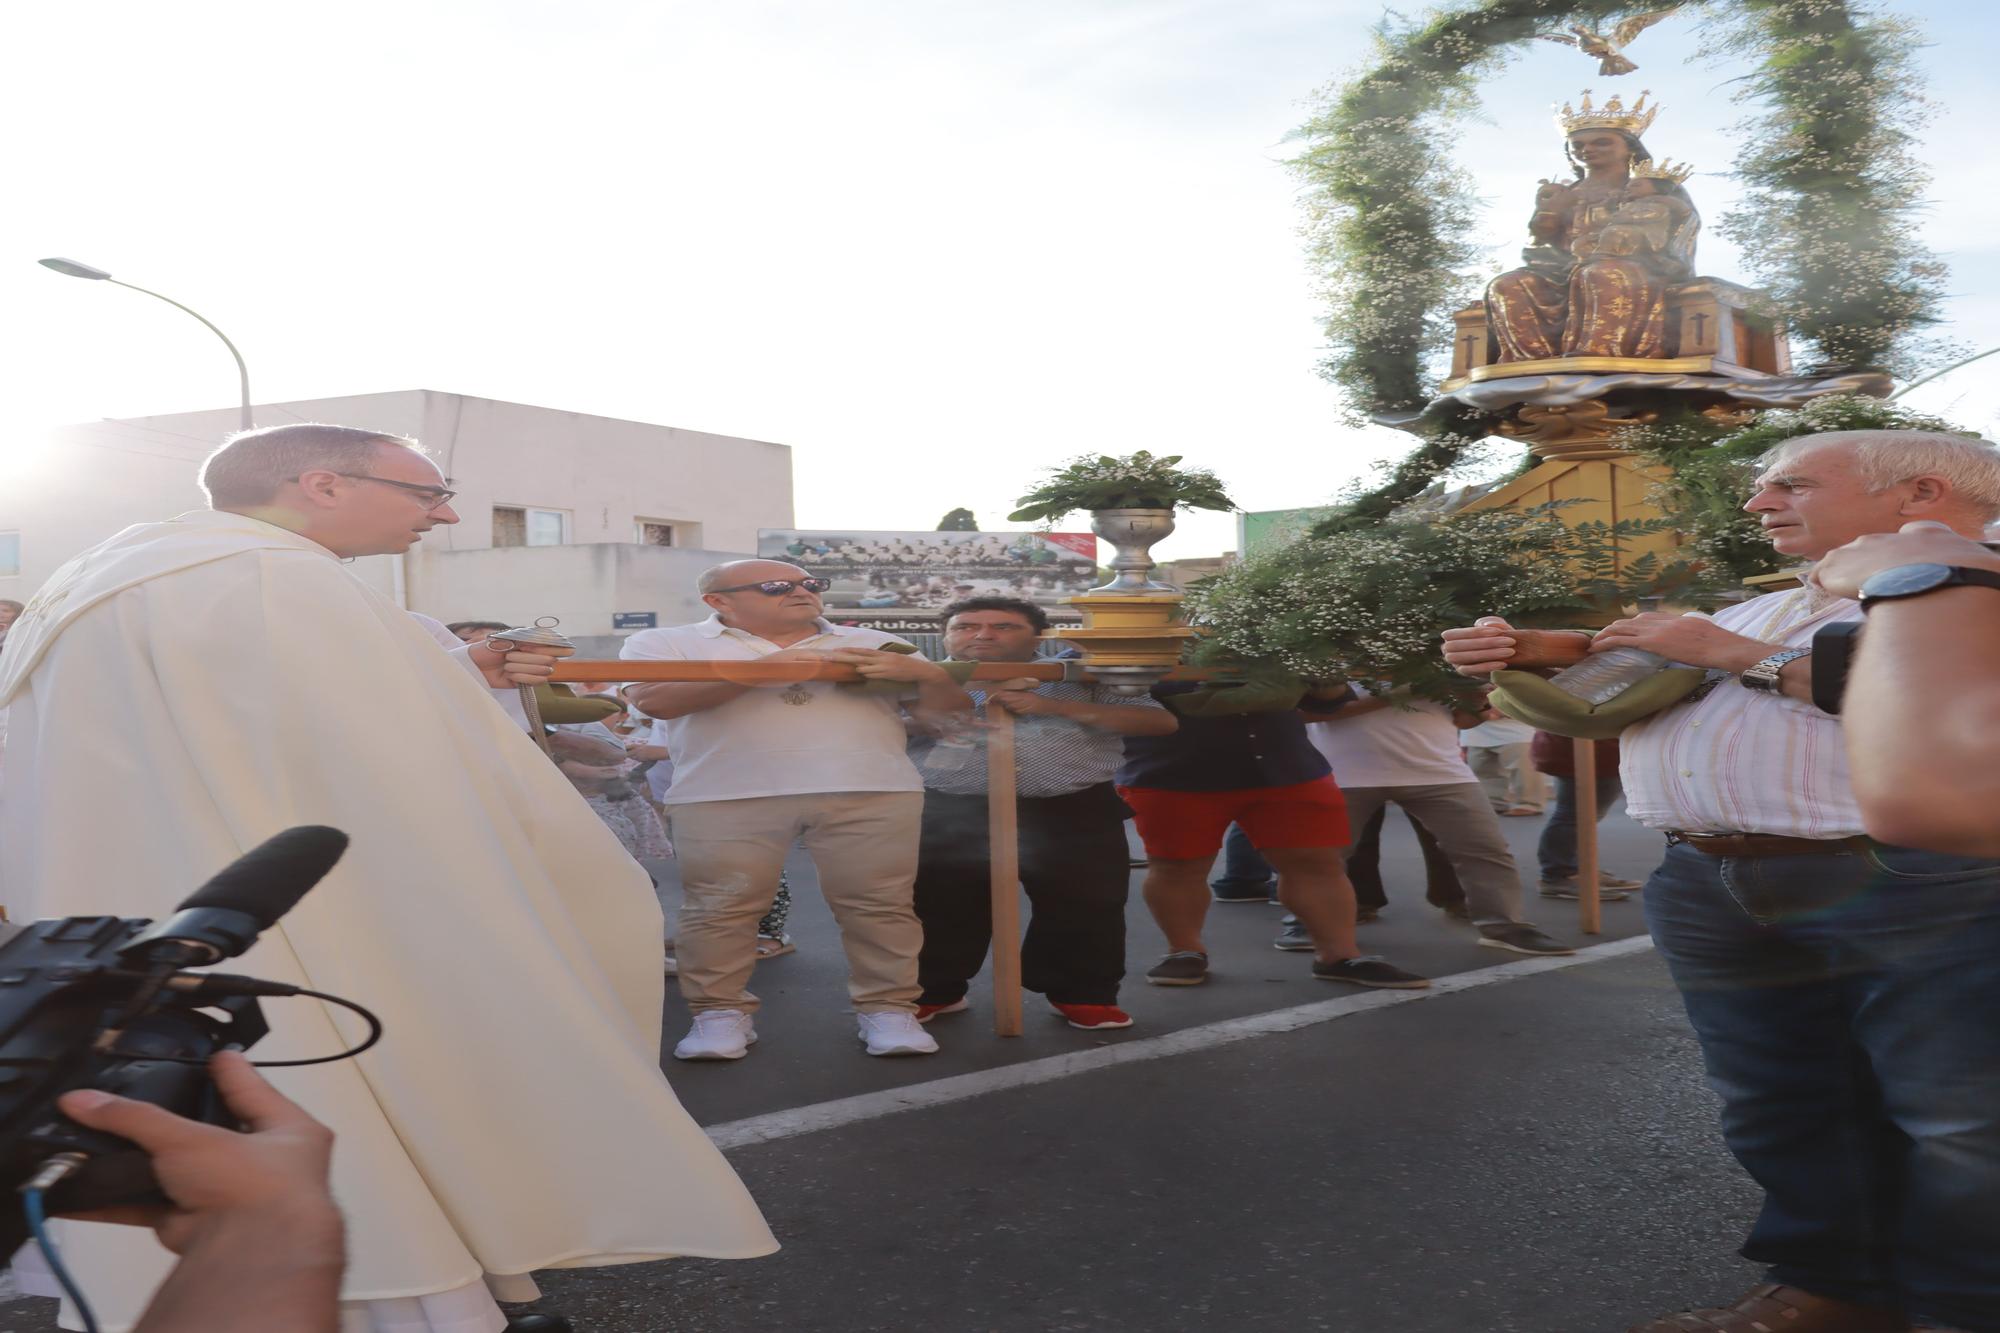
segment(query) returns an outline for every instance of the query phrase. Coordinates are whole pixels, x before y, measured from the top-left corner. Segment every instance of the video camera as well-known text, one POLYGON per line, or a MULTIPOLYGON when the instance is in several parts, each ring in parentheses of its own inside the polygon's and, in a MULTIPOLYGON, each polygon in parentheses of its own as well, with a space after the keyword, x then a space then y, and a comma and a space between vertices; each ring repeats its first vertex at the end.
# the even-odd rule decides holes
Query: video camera
MULTIPOLYGON (((157 1105, 191 1120, 237 1129, 205 1069, 210 1056, 226 1047, 249 1048, 269 1033, 257 997, 308 995, 352 1009, 370 1025, 370 1035, 359 1047, 320 1059, 273 1062, 295 1066, 348 1058, 373 1045, 382 1033, 378 1019, 341 997, 250 977, 183 971, 242 954, 332 868, 348 845, 345 833, 323 826, 299 826, 279 833, 222 870, 163 922, 99 916, 0 925, 0 1190, 44 1191, 48 1214, 70 1213, 118 1205, 165 1203, 147 1155, 127 1140, 83 1128, 53 1105, 62 1093, 90 1088, 157 1105)), ((10 1254, 26 1239, 30 1227, 20 1209, 0 1207, 0 1254, 10 1254)))

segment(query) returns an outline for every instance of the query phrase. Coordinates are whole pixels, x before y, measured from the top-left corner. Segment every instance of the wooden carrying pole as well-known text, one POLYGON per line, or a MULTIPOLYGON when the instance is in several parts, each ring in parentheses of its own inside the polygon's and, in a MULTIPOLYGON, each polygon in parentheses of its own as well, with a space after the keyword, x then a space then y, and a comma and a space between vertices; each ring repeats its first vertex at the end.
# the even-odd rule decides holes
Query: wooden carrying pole
POLYGON ((1598 830, 1598 809, 1595 741, 1581 738, 1573 740, 1573 775, 1579 897, 1580 929, 1584 934, 1602 934, 1598 830))
POLYGON ((991 960, 995 1034, 1003 1038, 1023 1035, 1023 1000, 1021 970, 1021 931, 1014 717, 992 701, 990 693, 985 706, 989 853, 992 925, 991 960))
MULTIPOLYGON (((854 682, 864 679, 855 668, 840 664, 799 660, 772 662, 757 660, 611 660, 565 659, 556 662, 550 683, 591 683, 726 682, 750 685, 815 680, 854 682)), ((976 666, 969 677, 976 682, 1021 679, 1042 682, 1066 680, 1064 663, 1057 661, 1033 662, 983 663, 976 666)), ((1168 674, 1168 680, 1206 679, 1214 673, 1196 669, 1178 669, 1168 674)))

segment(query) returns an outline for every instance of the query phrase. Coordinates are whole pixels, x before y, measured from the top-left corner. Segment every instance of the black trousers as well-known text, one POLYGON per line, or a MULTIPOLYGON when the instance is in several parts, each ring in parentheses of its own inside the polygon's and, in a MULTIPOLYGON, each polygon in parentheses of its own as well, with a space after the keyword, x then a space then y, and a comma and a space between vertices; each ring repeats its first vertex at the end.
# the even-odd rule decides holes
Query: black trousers
MULTIPOLYGON (((1123 822, 1128 812, 1109 782, 1064 796, 1018 800, 1020 875, 1033 910, 1022 947, 1023 986, 1059 1003, 1115 1004, 1124 969, 1125 915, 1130 871, 1123 822)), ((991 940, 991 903, 986 798, 926 792, 914 899, 925 936, 919 958, 920 1004, 948 1004, 962 998, 984 962, 991 940)))

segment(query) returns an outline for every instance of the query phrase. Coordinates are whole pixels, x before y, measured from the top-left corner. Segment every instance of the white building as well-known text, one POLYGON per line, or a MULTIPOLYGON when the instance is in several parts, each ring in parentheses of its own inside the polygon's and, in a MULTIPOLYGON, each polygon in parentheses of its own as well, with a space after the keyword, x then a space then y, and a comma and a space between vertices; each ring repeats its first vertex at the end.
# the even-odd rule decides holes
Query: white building
MULTIPOLYGON (((365 558, 355 568, 404 605, 444 620, 487 619, 526 624, 550 614, 578 641, 638 627, 649 613, 663 626, 706 616, 692 589, 696 573, 719 560, 755 555, 758 529, 793 526, 791 450, 783 445, 434 391, 418 390, 261 405, 253 411, 258 426, 308 420, 355 426, 417 438, 453 480, 459 524, 437 526, 405 556, 365 558)), ((0 597, 24 601, 63 562, 129 524, 163 518, 204 504, 196 479, 199 461, 239 424, 236 408, 63 427, 30 455, 0 468, 0 597)))

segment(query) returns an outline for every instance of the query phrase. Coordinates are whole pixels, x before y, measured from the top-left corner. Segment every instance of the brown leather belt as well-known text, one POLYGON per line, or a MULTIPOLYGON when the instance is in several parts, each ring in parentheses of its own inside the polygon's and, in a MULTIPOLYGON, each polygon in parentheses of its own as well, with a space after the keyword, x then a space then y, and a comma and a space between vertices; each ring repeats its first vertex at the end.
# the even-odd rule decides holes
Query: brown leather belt
POLYGON ((1695 833, 1668 831, 1666 835, 1669 845, 1682 844, 1705 855, 1721 858, 1849 854, 1865 849, 1871 842, 1863 835, 1824 840, 1751 833, 1695 833))

